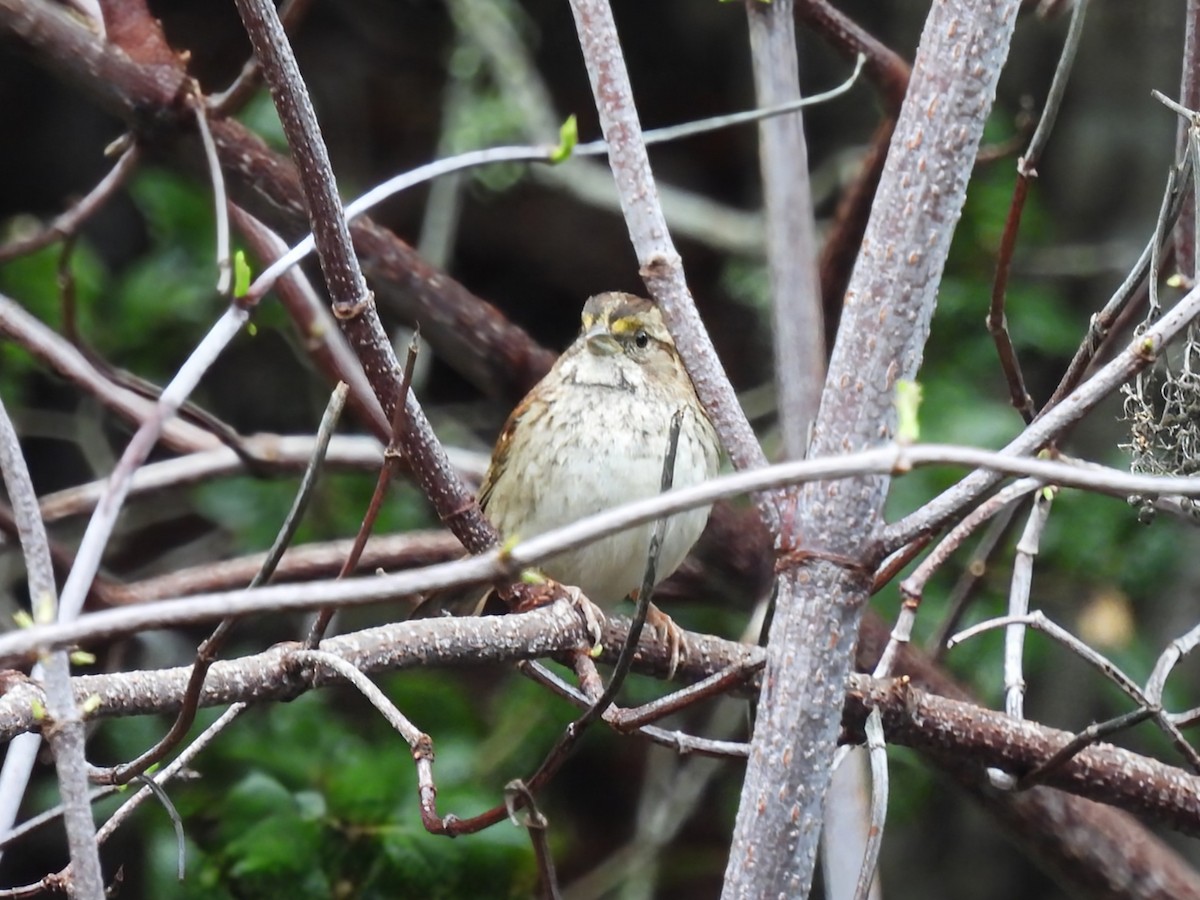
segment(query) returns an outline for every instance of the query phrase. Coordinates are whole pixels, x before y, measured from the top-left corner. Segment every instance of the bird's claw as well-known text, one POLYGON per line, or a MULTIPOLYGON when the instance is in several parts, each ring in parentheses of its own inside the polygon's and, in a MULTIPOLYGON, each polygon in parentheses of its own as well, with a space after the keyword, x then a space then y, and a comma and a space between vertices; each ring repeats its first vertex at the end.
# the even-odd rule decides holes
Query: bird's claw
POLYGON ((577 587, 566 587, 566 591, 584 619, 588 634, 593 648, 599 648, 602 642, 605 619, 603 612, 593 603, 577 587))
POLYGON ((647 611, 646 623, 657 632, 661 639, 666 642, 669 654, 667 680, 673 679, 683 655, 684 642, 683 633, 670 616, 664 613, 651 602, 647 611))

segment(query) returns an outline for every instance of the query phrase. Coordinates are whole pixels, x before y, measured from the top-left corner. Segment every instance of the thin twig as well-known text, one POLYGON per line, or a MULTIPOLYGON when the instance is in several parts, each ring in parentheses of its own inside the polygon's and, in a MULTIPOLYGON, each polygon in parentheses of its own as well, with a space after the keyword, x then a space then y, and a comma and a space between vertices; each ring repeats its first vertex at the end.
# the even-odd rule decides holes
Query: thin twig
MULTIPOLYGON (((705 738, 651 726, 644 723, 671 713, 673 709, 659 708, 643 716, 643 712, 655 704, 648 704, 628 711, 633 718, 606 716, 606 722, 623 733, 637 736, 681 754, 691 754, 713 758, 745 759, 749 746, 744 743, 705 738)), ((579 689, 560 678, 540 663, 532 661, 524 661, 518 664, 518 669, 562 698, 585 710, 594 705, 594 701, 579 689)), ((705 695, 710 696, 729 690, 761 670, 763 659, 752 659, 740 666, 730 666, 696 684, 704 686, 705 695)), ((673 698, 686 693, 686 689, 672 693, 669 697, 673 698)), ((687 698, 688 705, 697 698, 694 694, 687 698)))
POLYGON ((1172 166, 1168 173, 1168 177, 1156 222, 1154 233, 1131 270, 1102 309, 1091 317, 1086 334, 1049 400, 1039 413, 1039 417, 1057 405, 1081 383, 1089 367, 1114 332, 1114 327, 1139 296, 1141 288, 1148 288, 1147 276, 1153 268, 1156 272, 1159 249, 1171 229, 1169 224, 1177 220, 1186 192, 1183 183, 1191 166, 1190 157, 1185 157, 1182 166, 1172 166))
POLYGON ((561 896, 553 859, 548 840, 548 821, 538 808, 533 794, 523 781, 516 779, 505 785, 505 804, 509 811, 509 819, 527 831, 534 849, 538 872, 540 876, 541 896, 545 900, 560 900, 561 896))
POLYGON ((1007 714, 1017 719, 1025 718, 1023 703, 1025 684, 1023 669, 1024 627, 1017 619, 1027 614, 1032 583, 1034 560, 1040 548, 1041 540, 1051 509, 1053 494, 1051 488, 1043 488, 1036 493, 1025 528, 1016 547, 1007 614, 1014 620, 1005 630, 1004 661, 1005 705, 1007 714))
MULTIPOLYGON (((61 817, 64 811, 64 806, 60 803, 25 820, 0 837, 0 849, 5 848, 46 824, 61 817)), ((114 786, 110 786, 96 789, 90 792, 89 799, 90 803, 94 803, 115 793, 120 789, 114 786)))
MULTIPOLYGON (((152 778, 159 786, 164 785, 184 772, 191 761, 249 707, 246 702, 238 702, 229 707, 173 760, 152 778)), ((138 806, 153 794, 144 788, 135 793, 120 807, 114 813, 98 832, 98 840, 102 842, 112 835, 119 826, 124 823, 138 806)))
POLYGON ((226 199, 225 183, 215 142, 208 124, 209 111, 204 102, 198 84, 189 98, 200 136, 212 188, 215 208, 217 281, 216 292, 223 297, 228 297, 232 284, 232 266, 230 244, 229 214, 226 199))
POLYGON ((140 149, 135 140, 126 135, 121 154, 114 166, 88 194, 53 220, 48 226, 32 236, 17 239, 0 247, 0 264, 33 253, 57 241, 77 234, 79 230, 115 193, 126 181, 140 160, 140 149))
POLYGON ((437 791, 432 772, 434 757, 432 739, 415 726, 364 673, 343 659, 330 652, 305 649, 291 652, 288 658, 293 664, 323 667, 339 675, 355 687, 382 714, 389 723, 409 744, 417 769, 419 805, 423 825, 432 834, 458 834, 457 828, 461 820, 454 816, 441 817, 435 808, 437 791))
MULTIPOLYGON (((98 608, 115 604, 123 594, 124 586, 116 581, 98 574, 89 590, 88 600, 98 608)), ((60 541, 47 537, 47 543, 56 576, 64 579, 74 561, 74 552, 60 541)), ((20 539, 18 527, 10 509, 0 502, 0 532, 11 538, 17 543, 20 539)))
POLYGON ((964 630, 950 639, 948 645, 953 646, 988 630, 1017 624, 1035 628, 1065 646, 1115 684, 1141 708, 1150 709, 1154 715, 1156 724, 1167 734, 1176 748, 1195 771, 1200 772, 1200 753, 1188 743, 1177 726, 1143 690, 1139 685, 1114 663, 1059 626, 1039 611, 1021 616, 1006 616, 986 621, 964 630))
MULTIPOLYGON (((210 95, 207 102, 208 114, 216 119, 236 114, 253 95, 260 85, 260 69, 256 58, 251 55, 235 79, 225 91, 210 95)), ((279 16, 285 30, 292 31, 297 23, 306 15, 313 0, 285 0, 279 7, 279 16)))
MULTIPOLYGON (((42 731, 54 754, 71 859, 73 865, 72 896, 87 900, 104 900, 104 885, 89 798, 83 721, 71 688, 69 659, 66 651, 60 650, 44 655, 32 677, 44 679, 46 703, 42 731)), ((59 612, 53 570, 44 524, 41 518, 34 489, 18 438, 4 404, 0 400, 0 474, 11 503, 21 542, 34 621, 52 621, 59 612)), ((11 819, 0 830, 7 832, 11 819)))
POLYGON ((1154 716, 1154 710, 1147 708, 1140 708, 1105 722, 1090 725, 1065 744, 1043 763, 1018 778, 1014 786, 1014 790, 1026 790, 1038 784, 1044 783, 1055 771, 1086 748, 1113 734, 1132 727, 1154 716))
POLYGON ((182 818, 163 787, 162 788, 155 779, 139 773, 134 780, 141 785, 152 794, 167 813, 173 827, 176 839, 177 865, 176 873, 178 881, 183 882, 186 876, 186 838, 182 818))
MULTIPOLYGON (((1184 36, 1179 99, 1182 106, 1191 109, 1200 109, 1200 1, 1188 0, 1184 17, 1184 36)), ((1189 208, 1178 220, 1173 231, 1176 265, 1176 270, 1182 277, 1189 288, 1193 284, 1196 274, 1196 263, 1200 256, 1197 252, 1197 245, 1200 240, 1200 230, 1196 226, 1196 200, 1194 190, 1186 201, 1189 208)), ((1185 121, 1178 124, 1176 156, 1184 156, 1186 144, 1191 140, 1190 129, 1185 121)))
POLYGON ((891 675, 891 667, 901 646, 909 642, 926 585, 933 575, 975 530, 990 518, 1008 507, 1016 500, 1041 486, 1042 482, 1036 479, 1026 478, 1007 486, 976 508, 964 519, 956 525, 900 586, 903 603, 889 642, 873 674, 877 679, 891 675))
POLYGON ((1013 501, 1006 504, 992 520, 971 555, 959 578, 948 596, 945 614, 926 644, 926 651, 934 661, 940 662, 944 656, 946 639, 956 630, 971 601, 987 573, 991 557, 1007 533, 1020 506, 1019 502, 1013 501))
MULTIPOLYGON (((131 761, 93 774, 93 780, 102 783, 125 784, 164 758, 187 734, 199 708, 199 699, 207 674, 236 622, 234 618, 224 618, 197 650, 192 669, 179 711, 170 729, 157 743, 131 761)), ((324 455, 344 407, 348 387, 340 382, 330 398, 319 426, 313 452, 291 506, 279 531, 247 589, 252 590, 269 582, 285 552, 292 542, 313 493, 324 455)))
POLYGON ((895 550, 880 563, 875 572, 872 579, 871 592, 873 596, 879 593, 885 587, 918 556, 920 555, 932 540, 932 536, 919 538, 908 545, 895 550))
MULTIPOLYGON (((115 384, 107 372, 101 371, 95 363, 69 341, 26 311, 18 302, 0 293, 0 337, 8 338, 23 348, 39 361, 95 399, 102 406, 135 425, 142 425, 154 412, 154 403, 133 391, 129 386, 115 384)), ((162 440, 168 447, 181 452, 193 452, 218 446, 220 442, 212 434, 187 422, 170 420, 163 427, 162 440)))
POLYGON ((870 825, 867 831, 867 838, 861 870, 855 893, 855 900, 868 900, 876 875, 881 849, 889 795, 889 781, 886 748, 880 711, 875 707, 868 716, 864 728, 870 761, 872 785, 870 825))
MULTIPOLYGON (((921 466, 951 464, 1034 478, 1063 487, 1076 487, 1124 497, 1131 493, 1200 496, 1200 477, 1136 475, 1113 469, 1011 455, 1007 453, 931 444, 884 447, 843 456, 781 463, 766 469, 732 473, 707 482, 621 505, 502 550, 495 548, 478 556, 416 570, 351 581, 272 586, 252 591, 217 592, 158 603, 151 608, 127 607, 90 613, 85 622, 42 625, 0 636, 0 664, 44 646, 60 646, 152 628, 271 610, 279 612, 312 609, 327 603, 331 606, 365 604, 450 587, 513 577, 558 553, 589 544, 600 537, 725 498, 794 484, 859 477, 865 474, 899 474, 921 466)), ((1176 315, 1177 306, 1164 320, 1176 315)))
MULTIPOLYGON (((288 651, 284 660, 290 665, 324 668, 344 679, 359 691, 384 717, 388 722, 406 741, 414 751, 424 742, 430 741, 428 735, 418 729, 362 671, 344 659, 332 653, 319 650, 299 649, 288 651)), ((319 678, 314 683, 323 683, 319 678)))
POLYGON ((120 508, 127 496, 132 475, 145 460, 156 443, 164 425, 191 392, 221 351, 236 335, 247 320, 247 313, 231 306, 214 325, 162 393, 151 415, 146 418, 127 446, 115 468, 85 532, 76 555, 76 562, 63 588, 58 618, 60 622, 70 622, 78 616, 90 582, 99 568, 101 557, 114 528, 120 508))
MULTIPOLYGON (((469 151, 423 165, 393 177, 371 189, 345 206, 344 213, 347 222, 353 221, 390 197, 435 179, 482 166, 519 162, 554 163, 561 151, 556 145, 519 145, 487 148, 469 151)), ((793 113, 802 108, 834 99, 845 93, 856 83, 861 67, 861 62, 850 77, 837 87, 825 92, 765 109, 740 112, 653 130, 643 135, 647 144, 673 141, 715 130, 793 113)), ((314 235, 310 233, 255 278, 245 296, 251 300, 259 298, 269 291, 277 279, 285 272, 308 256, 316 248, 314 235)), ((585 157, 608 153, 607 141, 600 140, 576 145, 571 155, 585 157)))
MULTIPOLYGON (((339 580, 345 578, 356 569, 386 495, 394 471, 401 459, 399 441, 405 429, 406 398, 410 389, 419 346, 419 333, 415 332, 411 340, 401 382, 401 400, 396 405, 390 427, 391 435, 388 445, 385 449, 373 494, 353 544, 342 565, 337 576, 339 580)), ((305 640, 306 649, 316 649, 325 633, 335 612, 331 607, 318 611, 305 640)))
POLYGON ((1165 689, 1166 678, 1181 658, 1194 650, 1200 643, 1200 626, 1196 626, 1181 637, 1171 641, 1166 650, 1161 654, 1147 683, 1146 692, 1153 702, 1160 703, 1165 689))
POLYGON ((894 118, 898 113, 908 88, 909 66, 904 58, 870 34, 855 21, 825 0, 801 0, 797 5, 797 16, 828 41, 844 60, 859 58, 865 61, 865 73, 868 79, 878 90, 881 102, 890 117, 894 118))
MULTIPOLYGON (((96 844, 103 844, 143 801, 152 796, 162 799, 170 810, 161 786, 183 772, 188 763, 247 708, 247 703, 237 703, 227 710, 203 732, 173 761, 153 778, 153 788, 149 778, 143 778, 144 786, 125 801, 96 833, 96 844)), ((36 885, 30 886, 26 894, 23 888, 0 892, 0 896, 14 897, 39 895, 44 891, 64 882, 70 877, 71 866, 44 878, 36 885)), ((177 826, 176 832, 180 847, 178 869, 182 874, 184 863, 182 834, 177 826)))
MULTIPOLYGON (((749 469, 765 466, 767 459, 736 397, 698 313, 684 277, 681 259, 672 241, 660 204, 613 16, 607 0, 572 0, 571 6, 603 134, 608 145, 608 159, 643 281, 662 312, 699 397, 736 468, 749 469)), ((776 501, 760 496, 755 502, 765 523, 778 523, 776 501)))
POLYGON ((1008 330, 1005 309, 1008 281, 1022 215, 1030 183, 1037 175, 1037 166, 1058 114, 1080 41, 1089 0, 1076 0, 1069 28, 1042 114, 1028 148, 1017 164, 1017 178, 998 253, 997 268, 987 320, 987 327, 995 342, 1002 367, 1009 385, 1011 402, 1027 423, 1032 421, 1036 412, 1035 404, 1026 387, 1019 361, 1008 330))
POLYGON ((764 662, 760 659, 731 666, 689 686, 635 708, 614 710, 610 721, 615 729, 622 731, 638 728, 690 707, 699 701, 721 695, 745 683, 762 668, 764 662))

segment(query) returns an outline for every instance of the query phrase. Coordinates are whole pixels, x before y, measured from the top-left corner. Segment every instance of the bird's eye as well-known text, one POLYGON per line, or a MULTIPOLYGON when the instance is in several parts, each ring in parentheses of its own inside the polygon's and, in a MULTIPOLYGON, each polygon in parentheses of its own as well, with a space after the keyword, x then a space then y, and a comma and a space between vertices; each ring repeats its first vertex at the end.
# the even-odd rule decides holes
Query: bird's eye
POLYGON ((638 331, 634 337, 634 342, 637 348, 641 349, 645 349, 648 345, 650 341, 650 338, 647 332, 643 331, 638 331))

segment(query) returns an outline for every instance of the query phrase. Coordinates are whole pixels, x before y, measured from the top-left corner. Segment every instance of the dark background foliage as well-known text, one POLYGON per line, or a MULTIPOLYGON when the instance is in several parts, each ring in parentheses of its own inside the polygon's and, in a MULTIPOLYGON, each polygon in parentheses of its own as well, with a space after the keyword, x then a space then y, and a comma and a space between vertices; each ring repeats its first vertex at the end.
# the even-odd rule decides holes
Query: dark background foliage
MULTIPOLYGON (((174 842, 161 810, 146 810, 106 856, 125 862, 125 896, 524 896, 535 878, 525 835, 508 824, 453 843, 421 832, 407 749, 353 693, 329 690, 248 717, 199 760, 200 779, 172 792, 185 818, 191 873, 184 888, 173 885, 174 842)), ((1040 167, 1019 245, 1009 304, 1009 322, 1035 399, 1046 399, 1094 313, 1127 271, 1150 233, 1175 141, 1176 118, 1148 95, 1153 87, 1173 96, 1178 84, 1183 0, 1096 0, 1059 124, 1040 167)), ((452 150, 523 140, 511 100, 500 93, 440 2, 316 2, 294 37, 344 197, 452 150), (449 134, 444 111, 456 90, 466 110, 449 134)), ((221 309, 213 284, 212 218, 208 187, 152 160, 85 230, 73 257, 83 336, 111 362, 162 384, 221 309)), ((569 196, 524 169, 507 167, 469 176, 446 270, 555 350, 571 339, 584 297, 606 289, 641 290, 636 265, 620 215, 569 196)), ((1195 619, 1197 574, 1187 555, 1196 538, 1163 521, 1147 529, 1119 502, 1070 494, 1059 501, 1042 552, 1033 602, 1143 676, 1164 644, 1195 619)), ((978 167, 944 284, 924 368, 923 438, 995 447, 1020 428, 983 322, 1016 160, 1012 153, 978 167)), ((387 690, 436 742, 442 807, 469 814, 495 801, 503 783, 532 769, 570 715, 564 704, 502 673, 435 673, 386 678, 387 690)), ((888 896, 1058 897, 1058 889, 996 838, 997 829, 903 749, 892 751, 894 796, 882 870, 888 896)), ((0 105, 10 126, 0 151, 0 226, 13 230, 54 215, 108 171, 101 149, 123 131, 84 97, 0 44, 0 105)), ((667 125, 754 106, 743 10, 738 3, 614 3, 644 126, 667 125)), ((130 580, 267 545, 296 484, 243 477, 203 486, 130 511, 105 567, 130 580)), ((567 884, 624 844, 651 771, 665 763, 639 743, 596 730, 545 797, 561 872, 567 884)), ((328 394, 280 312, 268 306, 204 381, 195 399, 241 431, 311 432, 328 394)), ((0 391, 17 414, 39 493, 97 477, 129 431, 10 343, 0 343, 0 391)), ((770 433, 770 336, 762 255, 676 235, 693 292, 733 381, 770 433)), ((760 207, 755 129, 745 126, 657 147, 651 157, 659 180, 749 213, 760 207)), ((556 122, 574 112, 583 140, 599 134, 567 4, 529 0, 506 4, 554 99, 556 122)), ((657 897, 713 896, 720 882, 741 771, 730 764, 664 857, 657 897)), ((847 97, 805 113, 818 215, 827 218, 879 117, 878 101, 861 85, 847 97)), ((195 0, 151 4, 206 92, 222 89, 250 52, 232 4, 195 0)), ((1045 98, 1066 24, 1024 16, 985 141, 995 148, 1022 134, 1045 98)), ((1030 645, 1033 716, 1073 729, 1124 708, 1081 664, 1035 638, 1030 645)), ((488 401, 435 355, 415 386, 445 437, 485 450, 516 397, 488 401)), ((369 474, 326 477, 299 539, 352 535, 374 480, 369 474)), ((54 327, 61 325, 54 249, 0 267, 0 288, 54 327)), ((670 608, 687 625, 736 637, 762 585, 736 582, 670 608)), ((847 0, 838 6, 907 59, 911 57, 928 4, 847 0)), ((92 751, 100 762, 129 758, 154 739, 164 723, 132 720, 99 728, 92 751)), ((998 643, 984 639, 952 654, 948 662, 993 703, 1000 684, 998 643)), ((1123 432, 1115 402, 1076 432, 1070 451, 1117 464, 1123 432)), ((802 84, 808 94, 842 81, 850 68, 817 38, 802 31, 802 84)), ((423 187, 386 202, 376 219, 415 244, 431 193, 423 187)), ((187 658, 190 636, 157 636, 114 651, 154 665, 187 658)), ((4 857, 0 878, 14 884, 43 872, 58 836, 47 831, 48 844, 4 857)), ((414 491, 399 489, 381 525, 385 531, 433 524, 414 491)), ((902 513, 953 476, 934 472, 900 480, 891 504, 902 513)), ((299 634, 299 621, 256 621, 239 632, 246 649, 299 634)), ((996 561, 975 616, 1002 609, 1011 548, 996 561)), ((242 117, 280 147, 281 139, 264 91, 242 117)), ((20 601, 18 553, 4 545, 0 566, 9 606, 20 601)), ((936 580, 922 620, 931 624, 960 564, 936 580)), ((897 602, 891 590, 876 605, 889 618, 897 602)), ((627 694, 650 696, 655 686, 635 682, 627 694)), ((411 327, 383 308, 388 327, 411 327)), ((69 522, 57 535, 68 541, 80 526, 69 522)), ((33 799, 49 803, 49 783, 33 799)))

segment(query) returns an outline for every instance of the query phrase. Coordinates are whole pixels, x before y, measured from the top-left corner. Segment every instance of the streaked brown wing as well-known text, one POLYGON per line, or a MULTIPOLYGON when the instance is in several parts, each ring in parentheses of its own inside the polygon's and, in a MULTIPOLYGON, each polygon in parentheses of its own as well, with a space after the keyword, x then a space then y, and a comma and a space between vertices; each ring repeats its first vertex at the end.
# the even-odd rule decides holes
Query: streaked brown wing
POLYGON ((537 390, 536 386, 511 413, 502 429, 493 449, 490 463, 480 488, 478 498, 481 508, 486 512, 491 495, 500 474, 507 466, 515 434, 534 403, 534 395, 537 390))

